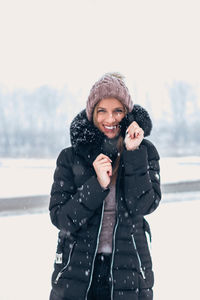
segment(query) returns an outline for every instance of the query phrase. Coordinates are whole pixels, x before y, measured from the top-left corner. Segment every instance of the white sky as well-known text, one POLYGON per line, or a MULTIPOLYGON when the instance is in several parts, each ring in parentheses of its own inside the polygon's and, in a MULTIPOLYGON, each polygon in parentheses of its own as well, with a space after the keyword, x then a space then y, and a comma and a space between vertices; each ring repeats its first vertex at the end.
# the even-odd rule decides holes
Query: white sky
POLYGON ((145 87, 142 97, 144 97, 149 89, 156 90, 159 95, 159 87, 164 81, 181 80, 187 80, 199 86, 200 70, 200 64, 199 55, 200 51, 199 36, 200 21, 199 14, 199 2, 192 0, 185 1, 173 0, 157 0, 67 0, 0 0, 0 85, 9 88, 21 87, 31 89, 44 84, 60 87, 67 85, 72 92, 88 93, 89 88, 100 76, 109 71, 119 71, 126 76, 128 86, 145 87))

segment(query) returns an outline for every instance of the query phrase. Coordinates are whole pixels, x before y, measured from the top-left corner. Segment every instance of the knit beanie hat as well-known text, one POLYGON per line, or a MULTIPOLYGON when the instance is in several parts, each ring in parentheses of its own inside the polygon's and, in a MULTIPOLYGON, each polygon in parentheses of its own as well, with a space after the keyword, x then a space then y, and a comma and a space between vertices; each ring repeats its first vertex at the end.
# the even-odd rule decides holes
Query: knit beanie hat
POLYGON ((122 102, 125 106, 127 108, 128 112, 131 112, 133 108, 134 104, 133 103, 127 87, 126 86, 121 76, 117 73, 106 73, 103 77, 92 86, 87 102, 86 107, 86 112, 88 120, 91 121, 92 119, 94 109, 97 103, 101 100, 107 98, 115 98, 122 102))

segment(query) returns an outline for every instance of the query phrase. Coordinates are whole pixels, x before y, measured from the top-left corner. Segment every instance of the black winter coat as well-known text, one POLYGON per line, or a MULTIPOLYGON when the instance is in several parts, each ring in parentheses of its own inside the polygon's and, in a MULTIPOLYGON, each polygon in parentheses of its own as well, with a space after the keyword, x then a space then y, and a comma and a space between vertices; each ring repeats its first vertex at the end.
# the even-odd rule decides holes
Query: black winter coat
MULTIPOLYGON (((58 157, 51 193, 50 206, 50 216, 53 224, 59 229, 59 233, 56 257, 52 279, 52 290, 60 300, 85 300, 91 284, 94 262, 97 251, 105 198, 110 190, 103 190, 98 181, 92 164, 96 157, 102 152, 101 145, 105 137, 87 118, 84 110, 73 121, 71 125, 71 140, 72 146, 63 150, 58 157)), ((136 300, 153 299, 152 290, 154 279, 152 268, 152 263, 145 232, 150 233, 149 225, 143 216, 155 211, 161 199, 159 168, 159 155, 153 144, 144 138, 138 150, 132 151, 122 150, 116 185, 116 200, 117 204, 116 223, 113 235, 113 247, 111 268, 112 300, 136 300)), ((143 128, 145 137, 150 134, 152 124, 148 114, 142 107, 135 105, 133 111, 125 117, 121 123, 121 131, 123 135, 130 123, 134 120, 143 128)))

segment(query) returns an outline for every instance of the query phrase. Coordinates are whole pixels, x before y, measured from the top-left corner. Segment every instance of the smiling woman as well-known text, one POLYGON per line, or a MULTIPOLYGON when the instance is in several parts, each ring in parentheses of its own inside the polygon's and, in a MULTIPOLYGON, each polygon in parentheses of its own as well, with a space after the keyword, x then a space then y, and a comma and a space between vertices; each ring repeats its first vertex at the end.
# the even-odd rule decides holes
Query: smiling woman
POLYGON ((73 119, 70 129, 71 141, 72 146, 62 150, 58 158, 52 188, 49 208, 52 222, 59 230, 57 250, 52 279, 52 288, 50 300, 103 300, 152 300, 154 279, 151 258, 145 233, 150 234, 150 228, 144 216, 154 211, 158 206, 161 198, 159 168, 159 155, 153 144, 143 137, 150 134, 152 126, 151 120, 147 112, 138 105, 134 106, 128 89, 119 75, 109 73, 105 75, 93 85, 88 98, 86 108, 73 119))
POLYGON ((108 137, 110 138, 114 138, 115 136, 119 134, 120 130, 119 124, 123 118, 124 118, 126 109, 125 108, 123 104, 118 100, 114 98, 109 98, 105 99, 102 99, 96 106, 94 110, 93 119, 94 125, 108 137))

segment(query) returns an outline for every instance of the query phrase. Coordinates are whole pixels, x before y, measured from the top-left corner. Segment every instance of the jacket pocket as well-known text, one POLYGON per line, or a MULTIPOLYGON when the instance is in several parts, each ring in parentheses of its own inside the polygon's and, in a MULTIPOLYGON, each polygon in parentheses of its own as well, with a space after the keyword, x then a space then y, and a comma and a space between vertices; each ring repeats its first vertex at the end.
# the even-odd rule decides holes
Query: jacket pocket
MULTIPOLYGON (((64 266, 58 273, 54 281, 54 284, 57 284, 60 278, 69 265, 71 260, 72 255, 76 241, 75 241, 69 245, 70 250, 69 251, 68 257, 65 264, 64 265, 64 266)), ((64 253, 59 253, 60 255, 64 253)), ((57 253, 56 253, 57 255, 59 254, 57 253)), ((59 262, 59 257, 58 260, 59 262)))
POLYGON ((136 252, 137 260, 138 260, 139 268, 141 274, 143 278, 144 280, 145 278, 145 273, 142 267, 142 263, 141 260, 137 247, 134 236, 132 233, 131 236, 135 252, 136 252))

